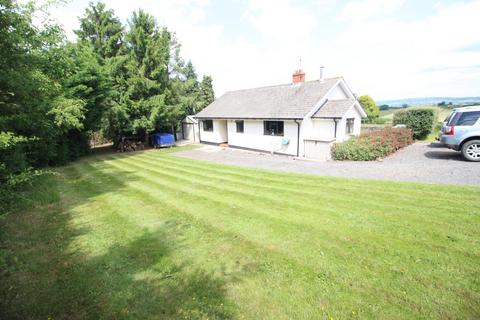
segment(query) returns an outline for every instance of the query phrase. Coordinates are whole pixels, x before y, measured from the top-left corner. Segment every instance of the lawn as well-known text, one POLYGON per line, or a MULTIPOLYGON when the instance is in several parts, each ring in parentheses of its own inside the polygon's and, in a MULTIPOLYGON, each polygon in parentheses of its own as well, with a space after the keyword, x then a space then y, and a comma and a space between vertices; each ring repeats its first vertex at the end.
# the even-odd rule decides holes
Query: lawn
POLYGON ((307 176, 226 166, 174 157, 168 154, 169 150, 153 150, 135 153, 92 156, 58 169, 35 184, 33 194, 25 193, 30 205, 1 221, 0 319, 6 319, 260 319, 479 319, 480 313, 480 188, 457 187, 307 176))

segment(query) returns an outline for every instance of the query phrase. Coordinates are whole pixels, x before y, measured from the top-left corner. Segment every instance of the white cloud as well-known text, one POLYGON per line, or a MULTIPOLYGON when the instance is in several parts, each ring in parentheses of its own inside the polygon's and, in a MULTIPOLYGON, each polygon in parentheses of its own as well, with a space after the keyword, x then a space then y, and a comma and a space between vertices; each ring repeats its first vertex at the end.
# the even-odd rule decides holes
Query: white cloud
POLYGON ((271 41, 278 42, 288 43, 292 46, 306 45, 311 39, 312 33, 317 23, 315 15, 302 8, 294 6, 287 0, 250 0, 246 9, 245 17, 263 38, 261 41, 268 40, 270 45, 271 41))
MULTIPOLYGON (((460 3, 439 7, 434 11, 430 17, 420 20, 407 22, 392 18, 388 19, 380 18, 353 24, 337 38, 330 53, 331 60, 341 64, 342 71, 349 74, 354 82, 353 87, 370 92, 379 98, 410 96, 443 95, 451 94, 452 90, 448 85, 454 83, 464 83, 463 88, 456 88, 455 95, 464 95, 473 94, 472 83, 465 83, 463 75, 453 71, 447 67, 463 67, 467 69, 471 66, 480 64, 480 52, 462 52, 461 48, 473 43, 480 43, 480 21, 476 17, 480 9, 480 1, 472 1, 468 3, 460 3), (438 70, 435 74, 424 70, 434 67, 438 70)), ((477 86, 480 79, 476 77, 477 86)))
POLYGON ((400 8, 405 2, 405 0, 361 0, 357 1, 352 1, 347 4, 342 11, 339 16, 339 20, 351 20, 355 21, 362 20, 373 17, 381 15, 386 15, 394 12, 400 8))
MULTIPOLYGON (((357 0, 349 2, 342 8, 335 8, 333 0, 320 0, 300 5, 292 0, 250 0, 245 3, 244 11, 238 12, 237 30, 232 36, 221 22, 210 22, 212 4, 207 0, 120 1, 106 0, 107 7, 113 8, 118 16, 125 21, 134 9, 142 8, 155 16, 159 22, 175 32, 182 46, 182 55, 193 62, 200 74, 212 74, 217 94, 236 89, 289 82, 292 71, 297 68, 300 56, 308 79, 318 78, 318 67, 325 64, 327 76, 343 75, 354 91, 360 94, 369 92, 375 99, 414 96, 441 95, 476 95, 480 86, 480 68, 471 68, 480 65, 480 52, 460 50, 480 43, 480 20, 477 16, 480 11, 480 0, 433 6, 425 18, 404 20, 397 14, 406 0, 381 1, 377 0, 357 0)), ((70 30, 78 27, 77 17, 82 15, 89 0, 76 0, 56 10, 53 14, 70 30)))

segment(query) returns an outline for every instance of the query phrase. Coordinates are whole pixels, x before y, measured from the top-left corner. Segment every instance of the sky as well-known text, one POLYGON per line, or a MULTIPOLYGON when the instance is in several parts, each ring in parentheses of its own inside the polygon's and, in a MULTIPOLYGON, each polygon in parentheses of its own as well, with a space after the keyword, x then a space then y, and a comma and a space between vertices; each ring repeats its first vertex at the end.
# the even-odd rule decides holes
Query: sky
MULTIPOLYGON (((325 67, 325 77, 343 76, 356 95, 369 94, 376 100, 434 96, 480 96, 480 0, 451 1, 445 0, 301 0, 137 0, 133 1, 103 0, 125 24, 134 10, 141 8, 154 15, 159 24, 174 32, 182 46, 181 52, 184 59, 192 61, 199 75, 212 75, 216 96, 232 90, 288 83, 294 70, 300 68, 305 71, 307 80, 318 80, 320 65, 325 67)), ((51 9, 52 17, 63 25, 70 40, 76 40, 73 31, 79 27, 78 17, 83 14, 90 0, 72 0, 51 9)))

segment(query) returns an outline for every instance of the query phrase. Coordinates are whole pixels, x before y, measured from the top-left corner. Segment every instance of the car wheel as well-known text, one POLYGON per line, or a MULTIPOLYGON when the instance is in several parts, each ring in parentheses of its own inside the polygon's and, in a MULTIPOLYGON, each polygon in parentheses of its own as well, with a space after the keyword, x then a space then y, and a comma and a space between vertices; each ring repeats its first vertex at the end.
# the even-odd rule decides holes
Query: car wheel
POLYGON ((462 147, 461 151, 463 156, 466 160, 478 162, 480 162, 480 140, 470 140, 472 141, 467 141, 462 147))

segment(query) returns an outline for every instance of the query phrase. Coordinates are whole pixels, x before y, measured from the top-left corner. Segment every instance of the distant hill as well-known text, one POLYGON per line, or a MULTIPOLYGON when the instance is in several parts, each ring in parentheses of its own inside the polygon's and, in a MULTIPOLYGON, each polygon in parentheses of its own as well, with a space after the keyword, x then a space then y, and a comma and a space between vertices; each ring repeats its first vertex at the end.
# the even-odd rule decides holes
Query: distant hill
POLYGON ((378 105, 382 105, 386 104, 392 107, 400 107, 405 104, 408 104, 409 106, 422 105, 434 105, 443 102, 449 103, 450 102, 454 105, 462 105, 476 103, 480 104, 480 96, 475 97, 434 97, 412 98, 401 99, 389 100, 382 100, 376 101, 378 105))

